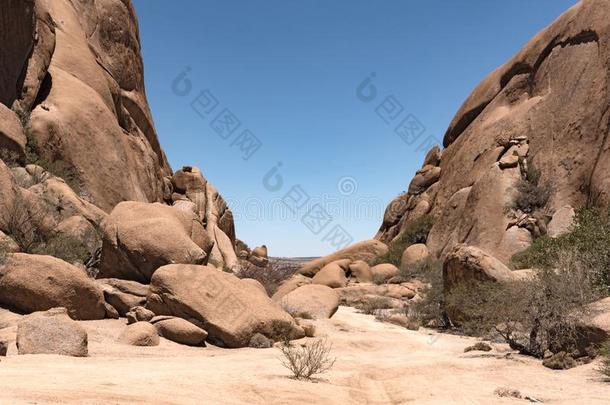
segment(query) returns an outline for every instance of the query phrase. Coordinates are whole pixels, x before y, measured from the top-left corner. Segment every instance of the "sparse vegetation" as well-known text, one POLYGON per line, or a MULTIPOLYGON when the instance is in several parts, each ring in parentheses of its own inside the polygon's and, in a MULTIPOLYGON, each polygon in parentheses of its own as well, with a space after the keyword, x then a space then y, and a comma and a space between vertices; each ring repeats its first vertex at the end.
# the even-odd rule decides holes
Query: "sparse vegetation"
POLYGON ((10 168, 15 167, 20 165, 20 157, 19 153, 13 150, 7 148, 1 147, 0 150, 0 160, 1 160, 10 168))
POLYGON ((70 263, 84 263, 86 259, 90 256, 89 250, 84 242, 79 239, 72 236, 58 234, 46 239, 40 228, 43 218, 43 213, 41 209, 28 203, 29 202, 18 192, 12 200, 3 202, 2 207, 3 214, 0 218, 0 227, 6 234, 12 238, 19 247, 21 252, 25 253, 54 256, 70 263))
POLYGON ((255 333, 251 338, 249 343, 249 347, 262 349, 263 348, 269 348, 273 347, 274 341, 259 333, 255 333))
POLYGON ((407 309, 407 316, 415 322, 428 326, 445 328, 451 326, 444 309, 444 305, 442 265, 442 261, 431 259, 426 259, 407 271, 403 271, 402 277, 417 278, 427 283, 427 286, 421 291, 422 297, 419 301, 413 302, 407 309))
POLYGON ((385 263, 391 263, 398 267, 400 267, 403 252, 408 247, 414 244, 421 243, 426 243, 428 235, 432 227, 434 222, 432 217, 427 214, 409 222, 403 231, 391 242, 388 245, 389 251, 384 255, 379 257, 374 261, 373 265, 385 263))
POLYGON ((519 210, 525 213, 531 214, 545 207, 551 195, 552 189, 549 184, 542 184, 540 180, 541 176, 539 171, 532 162, 530 162, 525 173, 523 178, 516 184, 517 195, 513 203, 512 208, 519 210))
POLYGON ((9 250, 6 242, 1 240, 0 241, 0 266, 2 266, 6 261, 8 254, 9 250))
POLYGON ((601 349, 600 353, 602 357, 598 370, 605 378, 610 383, 610 342, 606 342, 601 349))
POLYGON ((511 263, 514 268, 530 268, 553 269, 560 260, 560 257, 568 252, 578 261, 578 265, 588 274, 595 286, 606 293, 610 292, 610 208, 601 209, 597 208, 584 208, 577 211, 572 229, 569 233, 555 238, 543 237, 536 240, 528 249, 513 256, 511 263))
MULTIPOLYGON (((59 158, 49 159, 39 153, 36 143, 32 135, 29 125, 25 127, 25 133, 27 139, 25 153, 25 163, 39 166, 51 174, 64 180, 73 191, 78 194, 80 193, 81 189, 76 168, 67 162, 59 158)), ((38 183, 44 179, 39 179, 34 183, 38 183)))
POLYGON ((294 379, 311 379, 313 376, 321 374, 331 369, 337 359, 331 357, 330 353, 333 346, 324 338, 302 346, 292 346, 282 345, 280 349, 284 357, 281 359, 282 365, 292 372, 294 379))
POLYGON ((38 208, 30 207, 26 199, 20 193, 16 193, 14 198, 10 201, 4 201, 2 205, 3 214, 0 218, 0 228, 9 236, 13 239, 23 253, 33 253, 36 248, 43 242, 42 236, 38 229, 38 225, 41 220, 42 214, 38 208))
POLYGON ((53 256, 61 259, 69 263, 78 263, 83 264, 91 254, 87 246, 79 239, 69 235, 61 235, 61 234, 53 237, 37 246, 33 249, 33 253, 43 255, 53 256))
POLYGON ((294 330, 292 323, 284 321, 280 321, 274 320, 271 325, 271 332, 270 336, 272 337, 274 341, 281 341, 286 346, 291 346, 291 340, 295 339, 294 330))
POLYGON ((573 256, 560 257, 557 270, 541 270, 532 279, 509 283, 484 283, 464 284, 453 289, 446 298, 446 308, 452 308, 453 319, 465 333, 480 336, 497 335, 514 349, 524 354, 542 358, 547 350, 553 353, 564 351, 571 352, 578 349, 578 337, 580 321, 590 314, 586 306, 596 298, 593 292, 585 271, 579 267, 573 256))
POLYGON ((377 315, 380 310, 387 309, 392 307, 389 297, 380 296, 374 297, 366 298, 359 304, 355 307, 363 313, 369 315, 377 315))
POLYGON ((259 281, 265 288, 269 296, 273 295, 277 290, 280 284, 285 280, 291 277, 295 273, 298 268, 296 267, 286 266, 270 260, 267 267, 263 268, 258 267, 246 261, 242 262, 242 269, 236 274, 240 279, 249 278, 259 281))

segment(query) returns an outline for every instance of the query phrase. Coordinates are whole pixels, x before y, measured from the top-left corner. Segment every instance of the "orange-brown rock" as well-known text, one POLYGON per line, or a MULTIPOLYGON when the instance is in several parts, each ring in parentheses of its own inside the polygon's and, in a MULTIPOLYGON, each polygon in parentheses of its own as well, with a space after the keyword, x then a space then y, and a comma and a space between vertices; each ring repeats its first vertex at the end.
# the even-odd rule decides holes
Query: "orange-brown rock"
MULTIPOLYGON (((455 245, 462 243, 477 246, 506 263, 513 254, 527 246, 538 233, 544 233, 546 223, 539 215, 518 212, 510 208, 516 197, 515 183, 534 168, 540 173, 539 185, 551 188, 550 198, 540 213, 558 217, 556 213, 566 206, 577 207, 593 202, 604 205, 610 201, 610 141, 608 134, 610 120, 610 2, 603 0, 583 0, 566 12, 547 28, 535 36, 508 62, 494 71, 478 85, 460 108, 445 134, 442 154, 432 151, 426 159, 423 169, 415 176, 410 192, 399 197, 388 208, 377 239, 389 243, 415 218, 423 212, 433 216, 436 220, 426 243, 433 256, 446 256, 455 245), (435 166, 441 170, 435 183, 436 174, 435 166)), ((550 231, 557 233, 555 222, 550 231)))
MULTIPOLYGON (((73 170, 85 194, 100 208, 108 212, 119 202, 125 200, 162 201, 164 188, 163 177, 172 173, 159 144, 145 94, 138 26, 131 1, 105 0, 90 2, 63 0, 46 1, 36 0, 6 0, 0 9, 0 46, 3 57, 0 63, 0 103, 18 113, 27 127, 32 143, 41 157, 49 161, 63 160, 73 170)), ((12 142, 18 145, 23 144, 24 138, 20 135, 12 142)))

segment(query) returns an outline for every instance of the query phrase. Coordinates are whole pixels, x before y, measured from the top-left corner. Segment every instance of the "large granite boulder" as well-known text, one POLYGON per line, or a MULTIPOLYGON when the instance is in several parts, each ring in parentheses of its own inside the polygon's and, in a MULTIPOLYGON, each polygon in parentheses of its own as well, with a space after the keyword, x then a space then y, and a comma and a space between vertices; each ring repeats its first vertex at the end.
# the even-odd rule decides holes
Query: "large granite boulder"
POLYGON ((9 256, 5 265, 0 267, 0 305, 26 313, 48 310, 57 307, 64 307, 73 319, 86 320, 103 319, 106 314, 103 293, 94 280, 88 277, 83 270, 54 257, 17 253, 9 256))
POLYGON ((284 311, 263 292, 257 287, 248 283, 241 283, 236 276, 207 266, 173 264, 161 267, 153 274, 147 305, 156 315, 170 315, 194 321, 209 333, 208 339, 211 343, 225 347, 246 347, 254 334, 259 333, 273 339, 277 338, 277 326, 281 324, 285 330, 289 329, 294 337, 302 337, 302 330, 299 329, 290 315, 284 311))
POLYGON ((282 308, 293 316, 312 319, 324 319, 331 318, 338 309, 339 301, 339 295, 331 288, 327 286, 311 284, 313 285, 304 285, 285 295, 280 301, 282 308))
POLYGON ((148 284, 155 270, 164 265, 175 263, 192 263, 203 264, 207 263, 213 244, 197 216, 169 206, 157 203, 124 202, 117 205, 102 224, 103 242, 99 277, 128 279, 148 284))
POLYGON ((31 143, 42 159, 65 162, 73 171, 85 194, 98 206, 107 211, 122 200, 162 201, 164 185, 163 177, 172 173, 160 147, 145 94, 142 62, 137 21, 131 1, 104 0, 95 2, 62 0, 49 1, 7 0, 0 10, 0 45, 3 57, 0 63, 0 103, 16 111, 29 128, 31 143))
POLYGON ((63 308, 55 308, 45 312, 37 312, 26 317, 18 323, 16 343, 19 355, 32 354, 53 354, 66 356, 85 357, 88 355, 88 335, 85 329, 75 321, 69 317, 67 311, 63 308))

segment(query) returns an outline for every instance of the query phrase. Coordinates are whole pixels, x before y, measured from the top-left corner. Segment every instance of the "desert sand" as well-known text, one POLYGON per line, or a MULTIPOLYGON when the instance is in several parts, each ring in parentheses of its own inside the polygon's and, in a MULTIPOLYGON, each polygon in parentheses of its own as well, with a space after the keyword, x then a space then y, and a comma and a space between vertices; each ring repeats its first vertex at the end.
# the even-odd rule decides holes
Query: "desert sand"
MULTIPOLYGON (((493 392, 501 386, 519 390, 522 394, 550 404, 607 404, 610 397, 610 388, 595 371, 595 363, 565 371, 555 371, 544 368, 539 361, 510 353, 506 345, 494 345, 493 352, 463 352, 475 339, 439 333, 429 330, 410 331, 400 327, 380 322, 351 308, 342 307, 331 320, 317 321, 318 336, 327 335, 333 346, 332 354, 337 358, 334 368, 314 382, 298 381, 289 378, 289 373, 279 362, 279 349, 224 349, 215 347, 195 348, 178 345, 164 339, 158 347, 137 348, 114 343, 124 326, 124 319, 81 322, 89 331, 90 358, 70 358, 51 355, 17 356, 14 344, 9 348, 9 356, 0 362, 0 404, 42 404, 55 403, 84 404, 120 404, 135 403, 180 404, 202 403, 209 404, 287 404, 300 403, 333 404, 458 404, 523 403, 528 401, 499 397, 493 392)), ((0 331, 1 336, 14 336, 14 326, 0 331)))

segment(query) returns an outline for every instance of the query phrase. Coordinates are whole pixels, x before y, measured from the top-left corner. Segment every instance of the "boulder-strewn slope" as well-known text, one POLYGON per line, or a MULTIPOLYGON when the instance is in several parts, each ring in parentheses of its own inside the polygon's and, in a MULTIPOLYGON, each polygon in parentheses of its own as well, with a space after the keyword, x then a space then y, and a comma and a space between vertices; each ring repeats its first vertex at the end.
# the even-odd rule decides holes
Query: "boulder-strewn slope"
MULTIPOLYGON (((25 126, 29 147, 36 150, 40 157, 49 161, 64 160, 76 178, 83 194, 92 202, 107 212, 122 200, 162 201, 164 188, 163 177, 172 173, 159 144, 144 91, 143 71, 137 22, 131 1, 109 0, 4 0, 0 12, 0 45, 3 57, 0 61, 0 102, 14 113, 2 107, 3 115, 12 115, 12 123, 17 116, 25 126)), ((22 156, 25 137, 14 135, 12 145, 22 156)))
POLYGON ((610 155, 608 138, 610 119, 610 2, 603 0, 584 0, 561 16, 551 25, 533 38, 518 54, 483 80, 464 103, 449 126, 444 138, 445 150, 435 149, 431 150, 422 169, 413 179, 408 192, 398 197, 389 205, 376 238, 387 243, 396 238, 414 218, 428 214, 436 219, 428 238, 427 245, 432 255, 445 256, 457 243, 478 246, 506 263, 514 253, 527 247, 534 237, 545 234, 548 223, 558 211, 590 204, 607 203, 610 199, 610 155), (519 192, 518 182, 536 180, 537 174, 540 191, 550 190, 550 196, 543 206, 530 210, 516 209, 514 204, 519 192))

